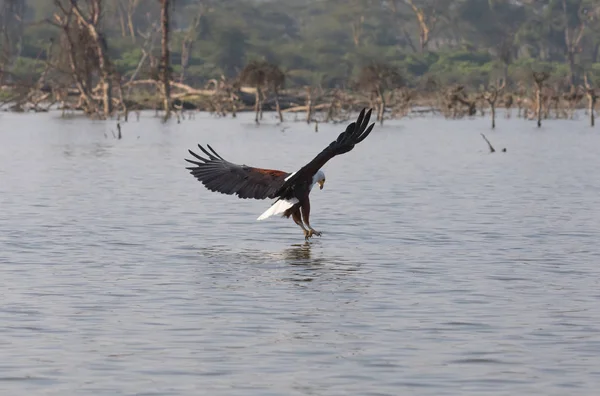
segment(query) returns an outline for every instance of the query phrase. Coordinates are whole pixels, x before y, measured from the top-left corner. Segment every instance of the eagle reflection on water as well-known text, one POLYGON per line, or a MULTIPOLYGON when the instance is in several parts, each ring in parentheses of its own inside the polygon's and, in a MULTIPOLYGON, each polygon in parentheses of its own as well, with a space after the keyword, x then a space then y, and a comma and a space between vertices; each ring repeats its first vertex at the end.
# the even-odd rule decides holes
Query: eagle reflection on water
POLYGON ((204 257, 212 261, 216 259, 220 262, 226 262, 235 266, 244 265, 263 266, 282 262, 288 265, 298 267, 304 267, 307 269, 330 270, 340 273, 356 272, 359 268, 360 264, 346 257, 325 255, 321 252, 317 253, 320 249, 316 251, 312 243, 306 242, 302 244, 294 244, 279 251, 270 251, 248 248, 232 251, 231 247, 221 246, 217 246, 201 248, 199 253, 204 257))
POLYGON ((282 253, 284 260, 289 261, 291 265, 301 265, 303 264, 308 265, 313 264, 309 262, 307 263, 299 263, 298 260, 308 260, 310 261, 312 257, 311 252, 311 245, 308 241, 303 244, 294 244, 291 248, 287 248, 282 251, 282 253))

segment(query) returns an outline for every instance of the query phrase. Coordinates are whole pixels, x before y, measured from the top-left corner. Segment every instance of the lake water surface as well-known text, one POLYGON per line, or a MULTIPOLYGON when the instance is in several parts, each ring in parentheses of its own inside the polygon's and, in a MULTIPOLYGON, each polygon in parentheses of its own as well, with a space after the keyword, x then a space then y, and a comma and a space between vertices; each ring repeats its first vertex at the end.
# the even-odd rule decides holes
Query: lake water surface
POLYGON ((287 122, 285 131, 268 112, 263 126, 253 126, 251 113, 221 120, 204 113, 181 123, 163 124, 149 112, 123 125, 123 140, 113 139, 116 122, 89 121, 83 118, 61 119, 59 114, 0 114, 0 394, 5 395, 392 395, 594 395, 600 385, 600 130, 588 127, 586 121, 551 120, 538 130, 533 122, 500 118, 495 132, 489 129, 489 119, 451 121, 429 117, 386 122, 350 153, 335 158, 325 166, 326 188, 311 193, 311 224, 324 235, 305 244, 301 230, 289 219, 255 220, 271 203, 209 192, 186 171, 187 149, 207 142, 228 161, 295 172, 342 132, 346 125, 320 124, 318 133, 302 122, 287 122), (480 133, 485 133, 499 151, 490 155, 480 133))

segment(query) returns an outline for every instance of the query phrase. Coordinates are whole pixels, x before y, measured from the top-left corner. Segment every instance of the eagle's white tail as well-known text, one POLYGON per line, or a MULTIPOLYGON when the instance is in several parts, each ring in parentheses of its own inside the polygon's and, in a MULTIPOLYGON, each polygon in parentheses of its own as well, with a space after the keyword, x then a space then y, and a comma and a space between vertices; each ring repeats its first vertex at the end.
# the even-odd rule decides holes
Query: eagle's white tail
POLYGON ((294 197, 290 200, 278 199, 273 205, 257 218, 257 220, 263 220, 274 215, 283 214, 286 210, 290 208, 294 205, 300 201, 294 197))

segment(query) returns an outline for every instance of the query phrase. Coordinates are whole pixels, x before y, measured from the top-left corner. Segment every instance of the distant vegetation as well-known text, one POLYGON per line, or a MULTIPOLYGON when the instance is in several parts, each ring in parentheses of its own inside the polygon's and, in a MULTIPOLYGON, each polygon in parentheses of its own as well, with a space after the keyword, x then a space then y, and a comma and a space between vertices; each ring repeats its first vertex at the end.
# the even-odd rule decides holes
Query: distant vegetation
POLYGON ((536 99, 537 90, 549 109, 555 101, 577 105, 600 81, 600 2, 593 0, 254 0, 0 0, 0 82, 4 88, 2 95, 7 100, 38 109, 38 104, 48 100, 67 104, 67 98, 76 99, 71 105, 92 114, 152 107, 200 107, 219 112, 254 108, 259 123, 263 106, 281 111, 296 107, 300 110, 329 109, 328 118, 335 117, 335 108, 344 108, 344 103, 367 102, 377 108, 381 121, 385 113, 403 114, 408 104, 428 92, 429 102, 443 98, 448 106, 441 111, 474 113, 478 101, 492 107, 514 105, 536 99), (547 73, 543 86, 536 85, 532 73, 547 73), (270 69, 262 76, 259 68, 247 69, 260 64, 270 69))
MULTIPOLYGON (((240 0, 173 0, 171 4, 171 59, 175 80, 193 85, 201 85, 223 74, 227 78, 235 77, 250 60, 264 60, 277 65, 287 73, 289 86, 321 85, 326 88, 343 87, 349 79, 357 77, 361 67, 372 61, 386 62, 399 67, 409 85, 415 86, 421 77, 433 75, 443 84, 455 83, 478 85, 508 75, 518 80, 533 67, 549 71, 556 78, 568 78, 572 73, 576 82, 581 80, 584 70, 592 77, 600 77, 600 2, 593 0, 510 1, 506 0, 298 0, 257 1, 240 0)), ((0 41, 3 69, 23 78, 40 74, 49 38, 59 39, 61 31, 44 20, 52 20, 58 9, 53 0, 1 0, 1 21, 4 34, 0 41)), ((133 76, 143 53, 147 37, 159 28, 160 0, 103 0, 100 26, 117 71, 124 77, 133 76)), ((151 57, 158 57, 160 45, 148 46, 151 57)), ((139 77, 149 77, 150 71, 146 66, 139 77)), ((78 1, 83 7, 93 1, 78 1)))

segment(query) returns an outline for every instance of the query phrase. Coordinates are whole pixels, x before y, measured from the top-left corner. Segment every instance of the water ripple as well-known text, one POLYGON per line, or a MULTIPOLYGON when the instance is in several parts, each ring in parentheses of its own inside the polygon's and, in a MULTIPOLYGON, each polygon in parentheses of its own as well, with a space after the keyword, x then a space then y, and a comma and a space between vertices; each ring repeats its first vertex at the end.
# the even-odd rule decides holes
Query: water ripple
POLYGON ((496 136, 510 151, 490 156, 482 145, 479 130, 488 127, 487 120, 404 119, 377 128, 363 146, 326 164, 327 188, 311 194, 311 223, 324 234, 305 244, 300 230, 289 220, 254 221, 270 202, 244 200, 208 192, 184 170, 187 149, 207 140, 223 155, 236 162, 295 171, 339 134, 339 125, 321 125, 319 134, 309 133, 299 123, 283 135, 277 128, 255 128, 249 115, 216 120, 203 113, 181 124, 163 125, 151 116, 123 125, 124 138, 119 141, 103 137, 108 124, 77 118, 62 120, 53 113, 29 115, 5 113, 0 140, 0 302, 0 390, 2 394, 55 395, 349 395, 438 395, 595 394, 600 382, 600 309, 599 300, 600 180, 589 174, 599 162, 600 136, 577 124, 545 123, 543 139, 525 120, 504 120, 496 136))

